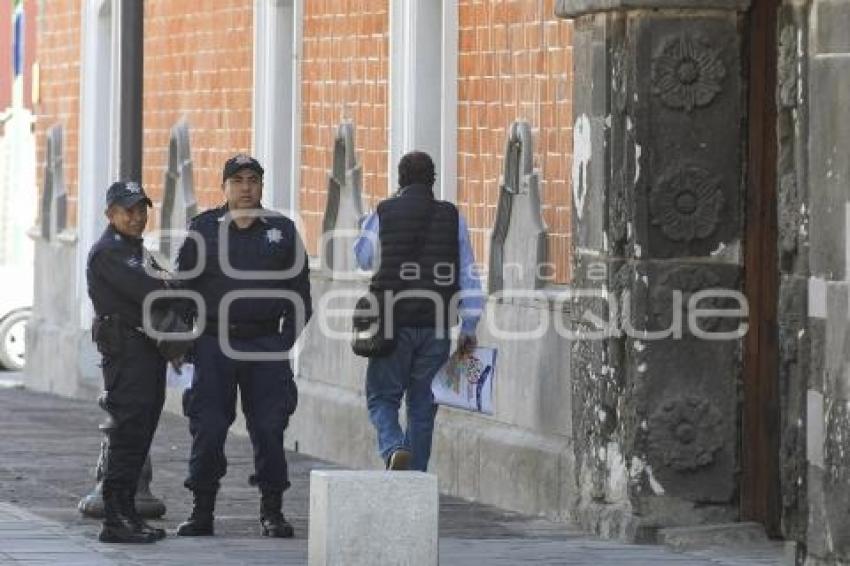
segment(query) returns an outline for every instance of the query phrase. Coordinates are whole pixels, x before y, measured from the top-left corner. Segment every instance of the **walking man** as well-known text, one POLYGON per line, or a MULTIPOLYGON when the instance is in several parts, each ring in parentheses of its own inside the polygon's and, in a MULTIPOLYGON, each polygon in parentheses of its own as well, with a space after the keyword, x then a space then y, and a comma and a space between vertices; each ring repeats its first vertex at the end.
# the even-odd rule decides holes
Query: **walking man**
POLYGON ((193 492, 194 504, 190 517, 178 527, 178 536, 212 536, 214 507, 221 478, 226 474, 225 439, 235 417, 237 386, 254 452, 255 473, 249 480, 261 490, 260 529, 262 536, 293 537, 293 530, 282 514, 282 493, 290 486, 283 444, 284 431, 297 403, 297 392, 289 362, 283 355, 292 348, 312 312, 307 257, 293 221, 280 214, 261 208, 264 171, 259 162, 246 155, 238 155, 226 161, 221 182, 226 204, 194 217, 188 229, 203 241, 203 252, 192 237, 187 238, 178 255, 179 270, 184 273, 199 267, 200 274, 184 281, 184 286, 202 295, 206 308, 205 332, 195 341, 193 382, 184 399, 184 408, 189 419, 192 444, 186 487, 193 492))
POLYGON ((142 234, 147 222, 147 208, 153 205, 139 184, 134 182, 116 182, 109 187, 106 198, 109 223, 103 234, 89 252, 86 275, 89 293, 96 315, 93 325, 93 337, 101 354, 105 394, 102 403, 115 424, 109 431, 103 471, 102 489, 105 517, 99 539, 103 542, 130 543, 150 543, 165 537, 165 530, 152 527, 141 518, 135 507, 135 495, 140 474, 148 453, 161 412, 165 396, 166 361, 157 349, 157 344, 143 331, 143 303, 149 293, 168 289, 166 281, 150 274, 150 269, 158 269, 143 249, 142 234))
POLYGON ((457 349, 464 354, 476 346, 476 329, 483 305, 480 282, 474 270, 474 259, 466 223, 453 204, 434 199, 435 165, 427 153, 414 151, 403 156, 398 166, 399 190, 395 196, 379 203, 376 211, 366 218, 361 234, 353 246, 360 269, 372 269, 376 253, 372 242, 378 241, 380 248, 380 262, 372 278, 370 289, 377 294, 389 293, 393 304, 391 328, 396 346, 388 356, 370 358, 367 366, 366 391, 369 417, 377 432, 378 450, 388 469, 426 471, 430 457, 433 431, 437 409, 431 390, 432 378, 449 357, 450 347, 449 328, 455 324, 457 314, 451 306, 456 293, 462 291, 459 303, 462 321, 457 349), (398 416, 401 400, 406 394, 407 430, 402 432, 398 416), (394 299, 403 293, 407 298, 394 299))

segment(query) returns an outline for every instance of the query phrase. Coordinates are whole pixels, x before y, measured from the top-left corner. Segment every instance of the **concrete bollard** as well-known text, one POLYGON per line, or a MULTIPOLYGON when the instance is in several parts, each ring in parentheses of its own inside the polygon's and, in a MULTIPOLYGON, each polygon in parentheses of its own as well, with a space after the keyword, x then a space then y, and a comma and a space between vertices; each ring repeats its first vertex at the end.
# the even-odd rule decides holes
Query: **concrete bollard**
POLYGON ((309 566, 377 566, 381 565, 434 566, 438 564, 438 520, 439 504, 437 476, 418 472, 349 471, 316 470, 311 473, 308 560, 309 566))

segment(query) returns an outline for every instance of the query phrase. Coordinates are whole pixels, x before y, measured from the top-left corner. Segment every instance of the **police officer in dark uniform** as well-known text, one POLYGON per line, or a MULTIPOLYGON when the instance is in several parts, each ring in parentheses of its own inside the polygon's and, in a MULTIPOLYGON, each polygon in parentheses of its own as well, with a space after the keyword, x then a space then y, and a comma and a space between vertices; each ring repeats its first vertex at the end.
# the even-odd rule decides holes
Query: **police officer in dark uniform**
POLYGON ((195 374, 183 402, 193 439, 186 487, 193 492, 194 504, 190 517, 177 528, 179 536, 213 535, 213 514, 219 483, 226 472, 224 445, 228 430, 235 418, 237 386, 254 451, 255 472, 249 481, 260 488, 260 529, 262 536, 293 537, 293 530, 282 514, 282 493, 290 486, 283 444, 284 431, 297 403, 297 392, 289 362, 283 357, 292 347, 312 312, 307 254, 291 219, 261 207, 263 168, 254 158, 239 154, 225 162, 221 186, 227 203, 194 217, 189 228, 205 242, 202 255, 194 238, 186 238, 178 257, 179 271, 201 270, 197 276, 183 281, 185 288, 198 292, 206 303, 205 331, 194 344, 195 374), (256 296, 235 300, 225 312, 220 312, 222 303, 242 291, 264 292, 265 298, 256 296), (277 354, 277 359, 258 360, 252 353, 277 354), (247 353, 246 357, 226 354, 227 342, 234 351, 247 353), (288 297, 273 297, 276 290, 291 293, 288 297))
POLYGON ((99 538, 102 542, 143 543, 153 542, 165 537, 165 531, 151 526, 142 519, 135 507, 135 495, 140 473, 147 456, 161 412, 165 396, 166 359, 160 354, 155 341, 145 335, 143 328, 143 302, 149 293, 168 289, 165 279, 151 275, 149 270, 158 268, 143 248, 142 234, 147 222, 147 210, 152 204, 140 185, 134 182, 115 182, 108 188, 106 199, 109 225, 89 252, 87 264, 88 291, 97 316, 93 323, 93 337, 101 354, 105 393, 101 402, 115 423, 108 436, 102 485, 105 517, 99 538))

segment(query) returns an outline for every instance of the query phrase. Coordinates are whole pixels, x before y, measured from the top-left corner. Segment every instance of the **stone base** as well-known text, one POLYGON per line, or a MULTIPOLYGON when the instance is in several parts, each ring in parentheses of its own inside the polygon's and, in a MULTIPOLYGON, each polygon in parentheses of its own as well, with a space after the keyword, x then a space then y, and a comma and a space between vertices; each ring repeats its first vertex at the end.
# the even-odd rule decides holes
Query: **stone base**
POLYGON ((374 564, 425 565, 438 565, 438 529, 439 501, 436 476, 416 472, 312 471, 311 475, 310 496, 308 563, 312 566, 370 566, 374 564))
POLYGON ((638 515, 630 502, 613 503, 585 502, 577 504, 573 510, 571 518, 583 529, 604 538, 620 540, 626 542, 642 544, 657 544, 661 542, 661 532, 669 532, 671 541, 675 533, 697 532, 701 529, 709 529, 736 521, 737 511, 734 506, 714 505, 701 506, 690 502, 668 497, 649 498, 649 505, 645 502, 647 516, 638 515))
POLYGON ((593 533, 603 538, 614 539, 631 542, 654 542, 654 532, 646 533, 645 529, 641 529, 640 521, 633 515, 630 504, 625 503, 617 504, 589 503, 587 504, 580 504, 572 511, 572 519, 583 529, 593 533))
POLYGON ((698 550, 717 546, 765 544, 768 540, 763 525, 756 523, 729 523, 691 527, 666 528, 659 531, 658 542, 678 551, 687 551, 698 550))
MULTIPOLYGON (((166 507, 163 501, 154 496, 148 491, 143 494, 140 489, 136 496, 136 508, 140 515, 146 519, 160 519, 166 514, 166 507)), ((79 512, 84 516, 95 519, 102 519, 104 516, 104 510, 101 486, 99 483, 94 491, 80 500, 77 507, 79 512)))

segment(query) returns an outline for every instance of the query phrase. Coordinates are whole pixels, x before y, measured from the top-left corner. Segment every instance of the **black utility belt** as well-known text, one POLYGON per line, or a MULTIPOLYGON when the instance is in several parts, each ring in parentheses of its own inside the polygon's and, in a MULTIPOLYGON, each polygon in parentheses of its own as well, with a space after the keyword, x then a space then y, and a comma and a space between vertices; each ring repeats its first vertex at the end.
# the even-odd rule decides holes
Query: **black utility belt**
POLYGON ((131 324, 118 315, 102 315, 94 318, 92 326, 92 338, 96 345, 99 352, 105 356, 119 356, 124 353, 125 343, 128 339, 141 338, 148 339, 142 328, 131 324))
MULTIPOLYGON (((227 333, 229 338, 246 339, 262 337, 272 335, 276 335, 281 333, 281 319, 273 319, 271 320, 231 323, 227 325, 227 333)), ((219 336, 219 321, 208 320, 203 333, 212 336, 219 336)))
POLYGON ((95 316, 93 327, 97 325, 111 326, 116 329, 120 329, 132 335, 136 334, 147 337, 147 335, 143 327, 133 325, 124 318, 116 314, 111 314, 107 315, 95 316))

